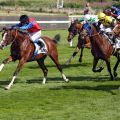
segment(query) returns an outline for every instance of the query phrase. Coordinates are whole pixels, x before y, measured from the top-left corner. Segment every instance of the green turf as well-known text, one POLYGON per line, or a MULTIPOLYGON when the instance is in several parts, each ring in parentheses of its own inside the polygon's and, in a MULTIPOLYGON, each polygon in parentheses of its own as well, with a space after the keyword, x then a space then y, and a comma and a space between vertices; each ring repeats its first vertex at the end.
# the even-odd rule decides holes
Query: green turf
MULTIPOLYGON (((66 30, 60 30, 56 31, 43 31, 43 34, 52 37, 59 32, 61 35, 61 41, 58 45, 58 49, 60 62, 64 68, 64 72, 71 82, 67 83, 63 81, 59 72, 56 68, 53 62, 48 57, 46 60, 46 64, 49 71, 48 75, 48 79, 46 85, 41 85, 43 75, 36 62, 27 63, 20 73, 14 86, 8 91, 4 91, 4 86, 8 84, 12 77, 12 75, 17 65, 17 62, 6 65, 3 70, 0 74, 0 120, 120 120, 120 92, 118 89, 120 85, 120 74, 118 71, 118 77, 116 81, 110 81, 108 73, 106 69, 106 65, 104 63, 104 70, 100 73, 94 73, 91 71, 93 58, 89 49, 85 49, 84 51, 83 64, 79 64, 78 60, 79 56, 78 54, 69 66, 64 65, 65 61, 69 58, 75 48, 77 37, 75 38, 74 43, 74 47, 70 48, 67 42, 67 34, 68 34, 66 30)), ((9 46, 0 52, 0 63, 4 59, 9 55, 9 46)), ((113 57, 111 58, 112 64, 112 69, 116 59, 113 57)), ((117 70, 120 71, 120 66, 117 70)))

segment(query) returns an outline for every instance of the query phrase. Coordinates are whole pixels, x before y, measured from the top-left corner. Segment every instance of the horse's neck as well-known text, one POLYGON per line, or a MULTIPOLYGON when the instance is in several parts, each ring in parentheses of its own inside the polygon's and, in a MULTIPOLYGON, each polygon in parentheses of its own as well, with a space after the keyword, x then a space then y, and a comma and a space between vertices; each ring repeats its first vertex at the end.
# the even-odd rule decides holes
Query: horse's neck
POLYGON ((26 50, 27 49, 31 42, 30 43, 30 38, 28 36, 24 35, 23 34, 18 32, 17 37, 15 34, 14 38, 15 40, 13 42, 14 46, 16 46, 22 49, 25 48, 27 48, 23 50, 26 50))
POLYGON ((111 44, 108 39, 107 41, 108 38, 104 38, 106 37, 104 36, 103 35, 98 33, 96 29, 96 28, 93 27, 93 37, 91 38, 93 38, 91 43, 93 47, 98 49, 99 48, 103 53, 104 51, 104 49, 107 48, 111 47, 111 44))
POLYGON ((22 44, 24 42, 30 43, 29 37, 25 35, 21 34, 23 33, 18 33, 17 37, 16 38, 17 42, 20 44, 22 44))

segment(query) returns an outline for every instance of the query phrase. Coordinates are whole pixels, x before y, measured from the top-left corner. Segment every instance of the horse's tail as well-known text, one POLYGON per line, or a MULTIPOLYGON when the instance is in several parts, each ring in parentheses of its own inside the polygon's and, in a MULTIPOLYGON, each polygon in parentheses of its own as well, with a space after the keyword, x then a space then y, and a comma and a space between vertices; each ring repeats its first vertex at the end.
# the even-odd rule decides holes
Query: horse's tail
POLYGON ((56 34, 53 39, 53 40, 57 45, 58 41, 59 43, 61 38, 60 34, 56 34))

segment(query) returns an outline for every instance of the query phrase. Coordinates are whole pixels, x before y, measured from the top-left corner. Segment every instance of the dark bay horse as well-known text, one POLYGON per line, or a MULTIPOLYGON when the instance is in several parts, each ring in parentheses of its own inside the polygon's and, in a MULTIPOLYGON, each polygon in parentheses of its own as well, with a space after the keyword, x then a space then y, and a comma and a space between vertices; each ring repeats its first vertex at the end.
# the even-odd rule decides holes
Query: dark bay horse
POLYGON ((79 62, 82 63, 83 49, 85 48, 89 48, 90 49, 91 48, 90 39, 89 37, 84 38, 86 39, 81 39, 80 34, 80 32, 82 28, 83 24, 78 22, 78 20, 76 20, 72 23, 71 24, 68 30, 69 32, 68 37, 68 41, 72 40, 77 34, 79 34, 78 38, 78 42, 76 48, 73 53, 71 57, 66 61, 66 64, 70 64, 73 58, 76 56, 80 49, 81 49, 80 58, 79 57, 79 62))
MULTIPOLYGON (((13 83, 17 76, 20 71, 23 67, 26 62, 33 61, 33 57, 35 48, 34 43, 32 43, 28 34, 29 33, 25 33, 16 29, 8 29, 4 28, 4 31, 2 41, 0 43, 0 47, 1 49, 6 46, 10 44, 11 44, 11 53, 9 57, 3 61, 1 65, 0 66, 0 71, 1 71, 5 64, 10 63, 8 62, 19 60, 18 66, 17 67, 13 75, 13 77, 11 81, 8 86, 5 87, 5 89, 10 89, 13 84, 13 83)), ((43 37, 41 38, 45 41, 47 48, 47 53, 45 54, 40 53, 34 57, 34 60, 36 60, 39 66, 42 70, 44 74, 43 83, 44 84, 45 84, 47 77, 48 70, 45 65, 44 62, 46 56, 49 56, 53 61, 56 65, 58 69, 62 75, 63 79, 67 82, 68 82, 68 80, 62 70, 62 68, 60 64, 59 64, 57 48, 56 43, 56 41, 47 37, 43 37)), ((58 35, 54 37, 58 39, 61 38, 58 35)))
MULTIPOLYGON (((94 71, 92 72, 100 72, 104 69, 101 67, 100 67, 97 69, 96 67, 99 59, 101 59, 105 61, 107 66, 108 71, 110 75, 112 81, 114 79, 115 76, 116 78, 116 73, 115 75, 114 73, 114 78, 113 75, 111 69, 110 63, 110 59, 111 55, 114 55, 119 59, 118 55, 119 56, 118 52, 116 52, 113 46, 106 36, 98 32, 97 31, 95 27, 95 25, 94 27, 91 23, 91 28, 93 33, 90 37, 91 45, 92 46, 91 49, 92 54, 94 57, 93 66, 92 70, 94 71)), ((89 35, 89 33, 84 27, 82 33, 81 31, 81 35, 84 39, 84 37, 89 35)), ((115 73, 115 70, 114 72, 115 73)))

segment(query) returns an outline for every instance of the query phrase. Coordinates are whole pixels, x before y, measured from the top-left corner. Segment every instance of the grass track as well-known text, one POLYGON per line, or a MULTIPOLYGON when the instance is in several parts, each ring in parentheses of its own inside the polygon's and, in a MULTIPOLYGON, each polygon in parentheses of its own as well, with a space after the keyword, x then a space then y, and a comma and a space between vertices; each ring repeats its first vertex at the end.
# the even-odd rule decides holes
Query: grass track
MULTIPOLYGON (((58 49, 60 62, 63 66, 64 72, 70 80, 70 83, 66 83, 62 80, 60 75, 52 61, 47 57, 46 62, 49 71, 48 76, 48 80, 46 85, 41 85, 42 77, 43 75, 36 62, 27 63, 24 68, 20 73, 15 84, 10 91, 6 91, 2 88, 7 84, 8 84, 17 65, 17 62, 6 65, 2 72, 0 74, 0 120, 120 120, 120 92, 118 89, 120 85, 120 74, 118 71, 118 77, 116 81, 109 81, 109 75, 106 69, 106 65, 104 63, 105 69, 100 73, 94 73, 91 71, 92 65, 92 56, 89 49, 85 49, 83 58, 84 60, 82 64, 79 64, 78 61, 79 55, 76 56, 71 65, 67 66, 64 65, 65 62, 69 57, 75 48, 69 48, 66 39, 68 34, 66 30, 60 30, 58 31, 43 31, 43 34, 52 37, 57 33, 61 33, 61 41, 58 46, 58 49)), ((4 51, 0 51, 0 63, 4 59, 9 55, 9 46, 4 51)), ((112 67, 113 67, 116 59, 112 56, 112 67)), ((74 47, 75 45, 77 40, 75 40, 74 47)), ((120 72, 120 66, 118 70, 120 72)))

